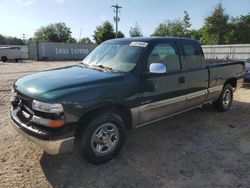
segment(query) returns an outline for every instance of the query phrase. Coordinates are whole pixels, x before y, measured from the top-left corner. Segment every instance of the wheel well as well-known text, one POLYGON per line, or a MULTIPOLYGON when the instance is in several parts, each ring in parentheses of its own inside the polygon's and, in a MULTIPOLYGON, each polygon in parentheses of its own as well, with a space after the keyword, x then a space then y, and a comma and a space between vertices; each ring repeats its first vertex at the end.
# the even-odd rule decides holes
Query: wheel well
POLYGON ((79 121, 79 125, 78 123, 76 134, 81 132, 84 131, 84 130, 86 126, 80 126, 83 124, 87 125, 92 119, 101 113, 102 113, 109 110, 113 110, 114 112, 119 114, 124 121, 127 128, 128 129, 130 129, 132 126, 132 117, 129 108, 123 105, 117 104, 111 104, 113 105, 109 105, 101 107, 94 109, 91 110, 84 114, 79 121))
POLYGON ((237 82, 236 78, 231 78, 229 79, 225 82, 224 86, 228 84, 229 84, 234 88, 238 87, 237 86, 237 82))
POLYGON ((118 111, 122 113, 120 114, 125 122, 127 129, 131 129, 132 125, 132 117, 131 112, 129 108, 129 107, 119 104, 114 104, 114 108, 118 110, 118 111))

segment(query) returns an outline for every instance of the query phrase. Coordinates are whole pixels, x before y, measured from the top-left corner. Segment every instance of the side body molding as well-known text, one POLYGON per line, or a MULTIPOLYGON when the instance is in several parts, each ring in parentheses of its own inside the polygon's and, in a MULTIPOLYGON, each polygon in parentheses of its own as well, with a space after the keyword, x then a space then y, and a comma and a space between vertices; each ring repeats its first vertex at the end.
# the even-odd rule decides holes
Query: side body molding
POLYGON ((185 95, 172 98, 147 104, 133 108, 130 109, 132 117, 132 127, 135 128, 143 126, 160 120, 164 119, 168 117, 173 116, 192 109, 215 100, 218 99, 219 96, 223 88, 223 84, 219 86, 211 87, 211 88, 192 93, 185 95), (192 106, 186 107, 188 106, 183 106, 182 111, 176 113, 172 113, 168 109, 172 108, 179 103, 184 101, 185 100, 190 100, 190 99, 194 100, 200 97, 204 97, 207 99, 201 104, 197 105, 195 104, 192 106), (155 116, 154 120, 152 121, 145 121, 141 118, 144 116, 152 116, 152 114, 154 115, 159 114, 163 115, 159 117, 155 116), (150 113, 153 111, 155 113, 150 113))

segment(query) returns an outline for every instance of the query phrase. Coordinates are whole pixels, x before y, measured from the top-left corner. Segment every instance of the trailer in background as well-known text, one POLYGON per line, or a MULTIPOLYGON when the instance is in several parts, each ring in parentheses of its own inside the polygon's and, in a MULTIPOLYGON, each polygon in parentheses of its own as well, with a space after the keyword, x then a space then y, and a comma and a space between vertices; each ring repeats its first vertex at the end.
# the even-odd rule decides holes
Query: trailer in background
POLYGON ((22 55, 21 57, 22 52, 21 51, 21 47, 9 46, 5 47, 0 47, 0 55, 1 61, 5 62, 9 60, 15 60, 17 62, 20 60, 22 60, 22 55))
POLYGON ((97 45, 93 44, 77 44, 79 43, 74 44, 57 42, 40 42, 32 43, 32 42, 28 44, 29 54, 29 58, 34 60, 45 61, 50 61, 71 60, 81 60, 85 58, 97 45))

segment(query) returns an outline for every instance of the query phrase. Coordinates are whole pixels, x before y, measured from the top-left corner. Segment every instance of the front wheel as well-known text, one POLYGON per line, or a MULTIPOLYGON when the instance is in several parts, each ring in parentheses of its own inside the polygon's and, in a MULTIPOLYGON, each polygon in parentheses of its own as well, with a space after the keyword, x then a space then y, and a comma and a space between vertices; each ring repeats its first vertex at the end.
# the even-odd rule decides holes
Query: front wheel
POLYGON ((83 132, 80 139, 79 148, 80 155, 81 155, 88 161, 93 164, 100 164, 108 161, 114 158, 118 154, 122 147, 124 143, 126 134, 126 127, 124 122, 122 118, 117 114, 113 112, 106 112, 96 117, 88 124, 86 128, 83 132))
POLYGON ((227 84, 223 89, 221 93, 219 98, 215 101, 213 103, 214 108, 218 111, 220 112, 224 112, 227 111, 230 107, 232 103, 233 99, 233 89, 231 85, 227 84))

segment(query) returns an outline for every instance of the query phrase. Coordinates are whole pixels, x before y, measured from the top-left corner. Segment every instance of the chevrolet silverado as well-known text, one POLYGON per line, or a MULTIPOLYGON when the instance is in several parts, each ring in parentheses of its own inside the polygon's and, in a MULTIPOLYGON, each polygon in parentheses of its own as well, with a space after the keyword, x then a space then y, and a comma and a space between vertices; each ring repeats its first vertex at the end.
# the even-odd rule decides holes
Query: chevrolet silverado
POLYGON ((226 111, 230 108, 233 98, 233 92, 242 86, 244 80, 245 66, 244 62, 237 62, 211 63, 206 61, 201 47, 198 41, 190 39, 165 37, 149 37, 147 38, 135 38, 115 39, 104 42, 93 51, 78 65, 32 74, 19 79, 13 84, 13 95, 11 99, 11 116, 14 128, 24 136, 45 150, 48 154, 56 154, 71 151, 75 149, 86 159, 93 164, 100 164, 112 159, 118 154, 124 143, 127 130, 140 127, 151 123, 186 111, 211 102, 216 110, 222 112, 226 111))

